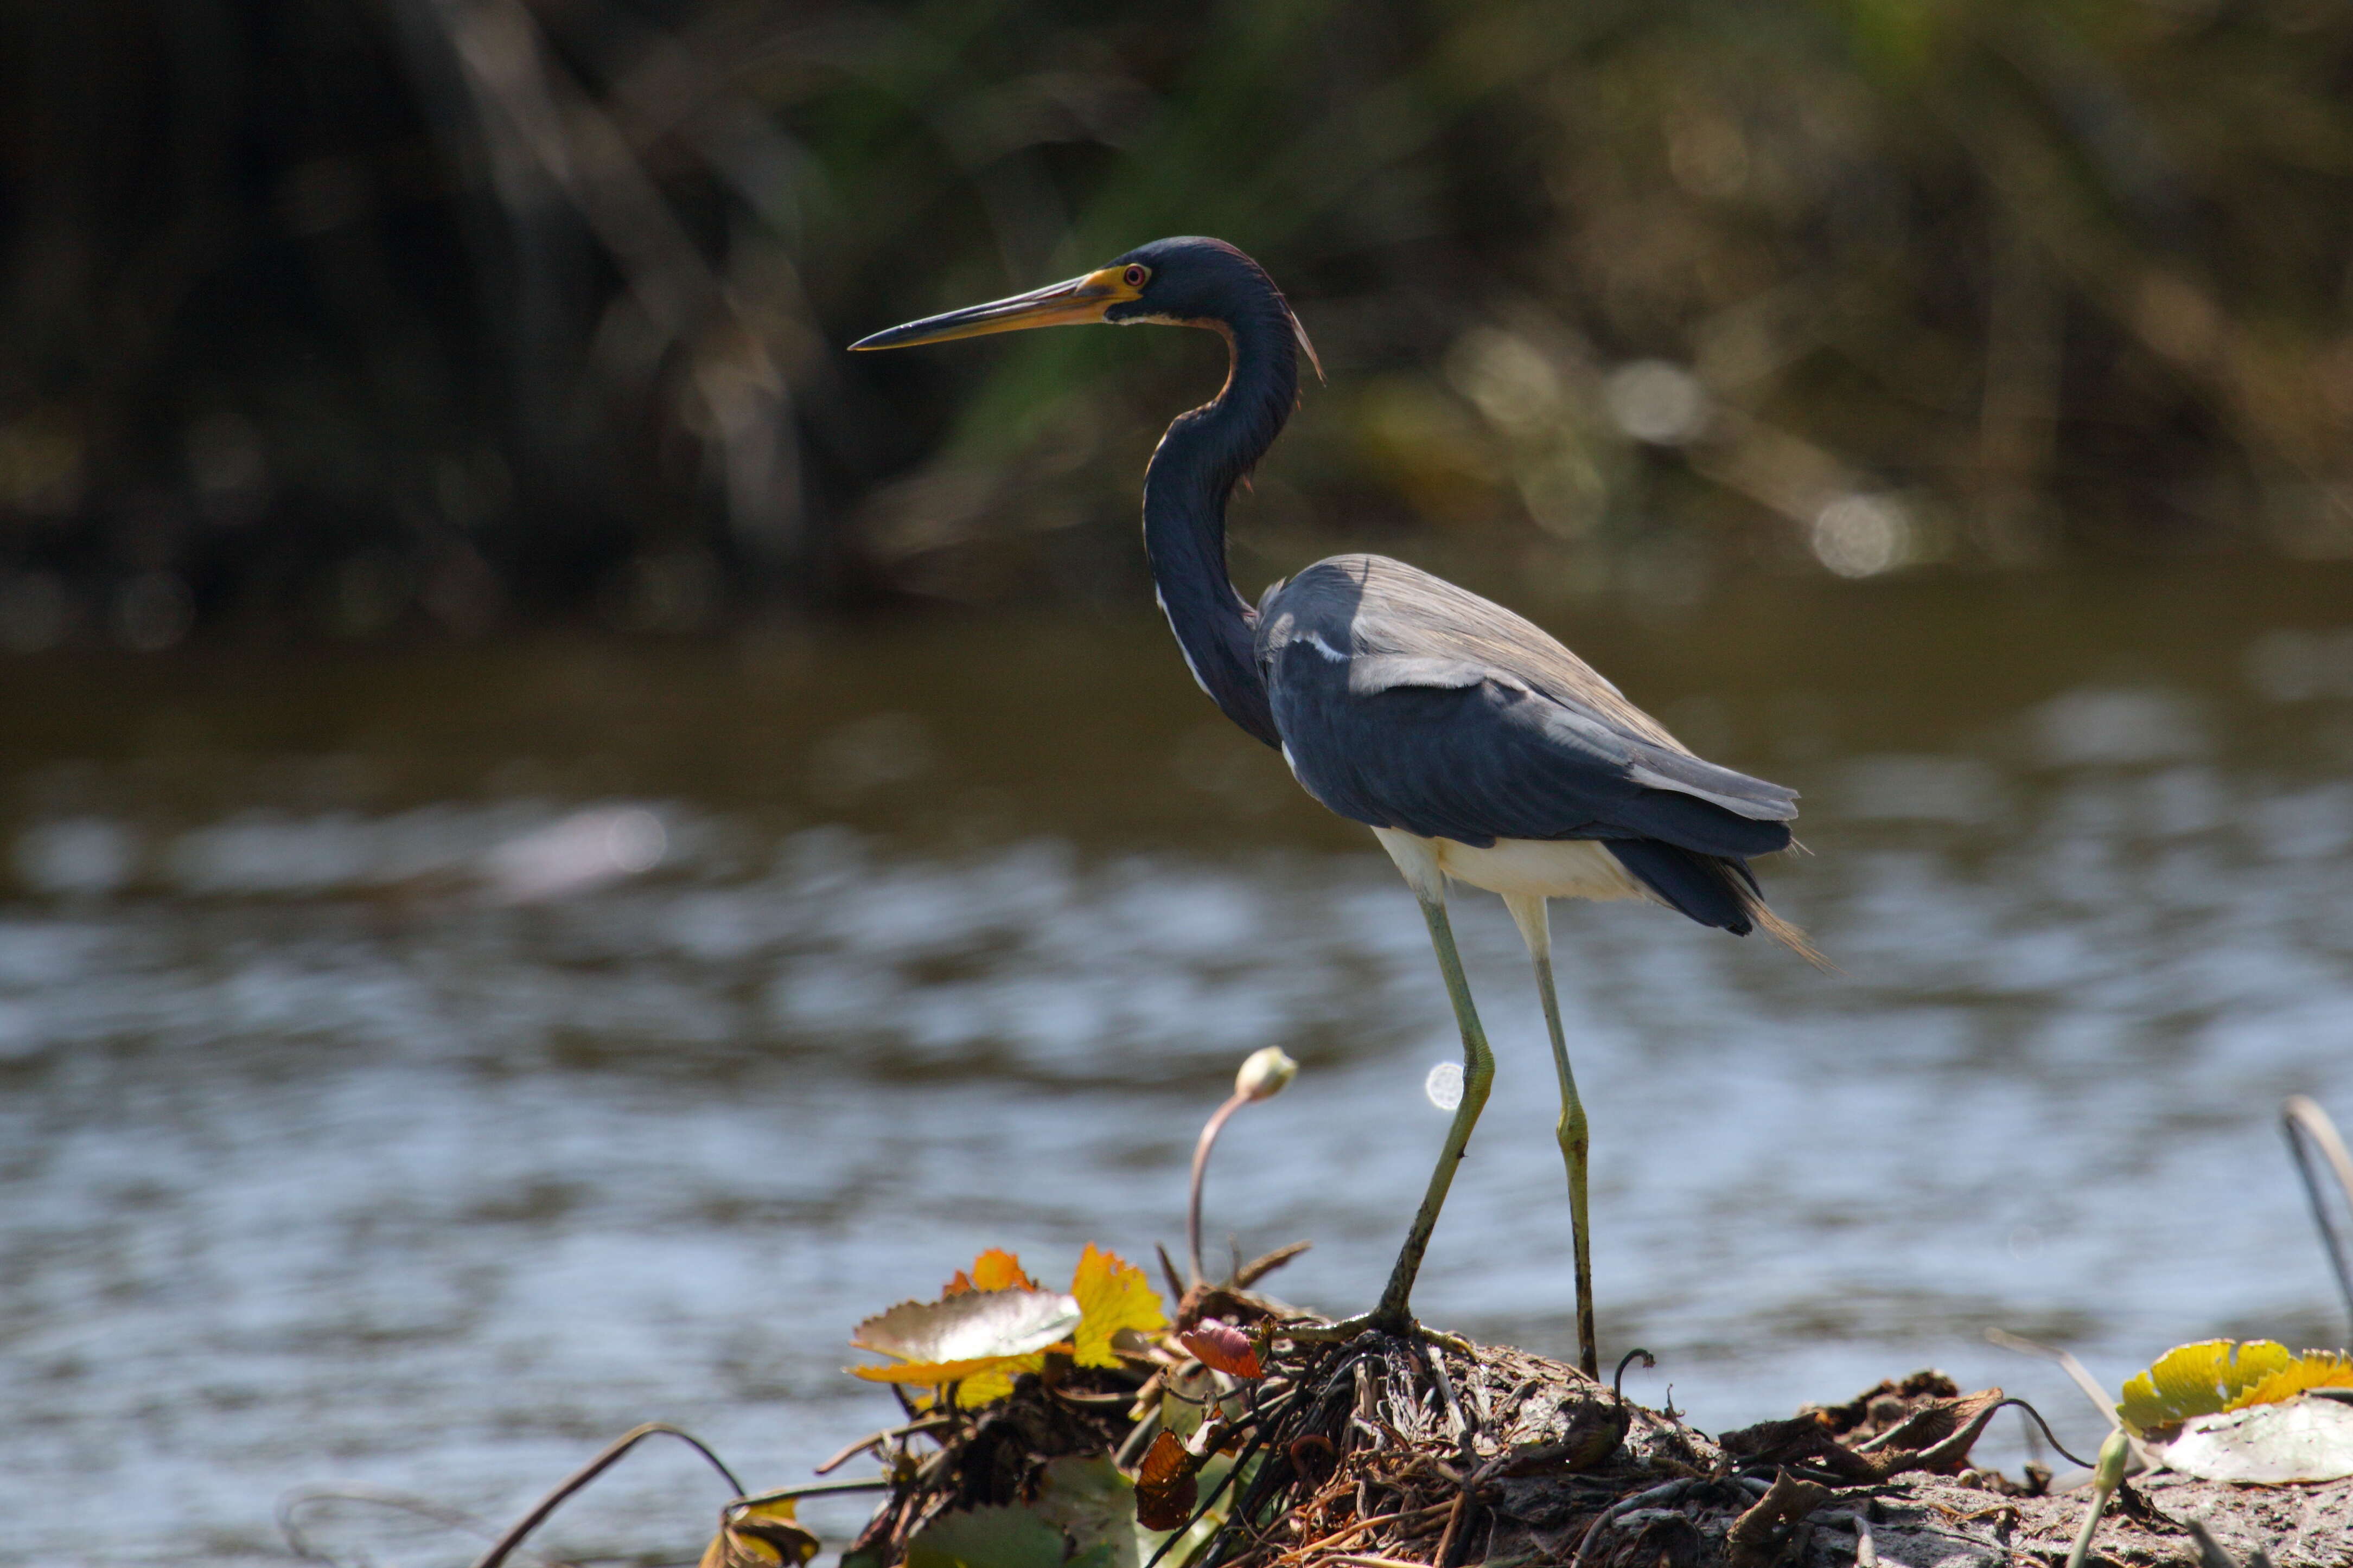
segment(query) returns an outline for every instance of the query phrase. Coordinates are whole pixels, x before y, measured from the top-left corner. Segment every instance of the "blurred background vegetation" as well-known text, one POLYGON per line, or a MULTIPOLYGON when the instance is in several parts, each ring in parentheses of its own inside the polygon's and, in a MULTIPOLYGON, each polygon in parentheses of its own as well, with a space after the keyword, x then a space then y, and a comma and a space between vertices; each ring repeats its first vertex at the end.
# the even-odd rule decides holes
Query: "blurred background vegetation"
POLYGON ((2353 553, 2353 9, 2328 0, 1246 0, 1199 9, 955 0, 893 7, 776 0, 14 0, 0 56, 0 647, 470 635, 552 615, 679 634, 784 607, 1136 595, 1135 487, 1158 426, 1216 384, 1218 346, 1203 334, 1069 332, 854 361, 839 346, 892 321, 1064 277, 1164 232, 1220 234, 1259 256, 1293 295, 1329 369, 1240 513, 1246 584, 1345 541, 1539 575, 1557 589, 1689 595, 1719 574, 2016 569, 2070 556, 2194 552, 2353 553))

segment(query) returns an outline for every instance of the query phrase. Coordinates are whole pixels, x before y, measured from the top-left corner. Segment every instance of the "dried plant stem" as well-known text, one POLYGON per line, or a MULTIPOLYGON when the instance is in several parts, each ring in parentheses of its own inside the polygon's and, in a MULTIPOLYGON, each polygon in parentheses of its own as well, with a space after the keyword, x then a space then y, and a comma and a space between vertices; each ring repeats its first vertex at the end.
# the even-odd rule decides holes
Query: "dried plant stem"
POLYGON ((589 1484, 648 1436, 668 1434, 689 1445, 712 1466, 738 1499, 746 1494, 740 1481, 711 1448, 685 1430, 664 1423, 648 1423, 630 1430, 552 1489, 532 1510, 505 1532, 478 1562, 474 1568, 497 1568, 532 1532, 572 1496, 589 1484))
POLYGON ((2353 1316, 2353 1234, 2340 1229, 2331 1214, 2308 1153, 2307 1144, 2317 1149, 2335 1176, 2349 1211, 2353 1211, 2353 1158, 2327 1112, 2312 1099, 2300 1095, 2289 1097, 2282 1105, 2283 1127, 2348 1312, 2353 1316))
POLYGON ((1249 1096, 1238 1091, 1222 1103, 1206 1122, 1199 1136, 1192 1162, 1188 1196, 1187 1221, 1188 1256, 1192 1282, 1198 1284, 1204 1280, 1200 1217, 1206 1168, 1213 1145, 1229 1118, 1249 1101, 1249 1096))

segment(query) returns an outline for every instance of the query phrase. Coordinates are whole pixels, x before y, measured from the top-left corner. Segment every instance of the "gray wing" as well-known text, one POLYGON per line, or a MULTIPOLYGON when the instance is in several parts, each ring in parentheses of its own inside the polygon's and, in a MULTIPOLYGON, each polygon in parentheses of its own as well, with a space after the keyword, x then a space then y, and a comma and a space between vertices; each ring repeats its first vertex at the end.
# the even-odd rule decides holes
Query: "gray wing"
POLYGON ((1480 597, 1404 564, 1376 556, 1343 556, 1320 563, 1270 592, 1260 607, 1256 651, 1289 762, 1304 787, 1330 808, 1356 821, 1483 847, 1501 837, 1605 839, 1643 880, 1657 882, 1642 862, 1660 860, 1639 841, 1732 861, 1788 847, 1795 793, 1699 760, 1542 629, 1480 597))

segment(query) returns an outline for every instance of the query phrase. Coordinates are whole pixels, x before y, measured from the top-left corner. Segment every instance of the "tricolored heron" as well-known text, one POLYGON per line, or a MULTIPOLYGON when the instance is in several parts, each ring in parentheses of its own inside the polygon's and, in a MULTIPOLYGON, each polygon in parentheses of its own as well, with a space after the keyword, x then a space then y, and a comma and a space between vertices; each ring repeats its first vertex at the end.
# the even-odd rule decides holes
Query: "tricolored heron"
POLYGON ((1227 341, 1230 373, 1218 397, 1171 423, 1147 467, 1143 502, 1145 541, 1160 602, 1194 679, 1232 721, 1281 753, 1303 789, 1331 811, 1370 826, 1419 899, 1463 1039, 1463 1090, 1421 1205, 1376 1310, 1338 1328, 1409 1329, 1409 1297, 1454 1172, 1488 1095, 1494 1068, 1451 931, 1445 899, 1448 879, 1502 894, 1533 957, 1563 1100, 1557 1130, 1571 1199, 1580 1361, 1597 1374, 1588 1229, 1588 1119, 1576 1089, 1553 982, 1547 900, 1649 897, 1704 925, 1744 935, 1758 926, 1810 957, 1804 936, 1766 907, 1746 859, 1789 847, 1794 792, 1702 761, 1550 635, 1514 613, 1431 574, 1377 554, 1332 556, 1265 590, 1254 610, 1231 585, 1225 555, 1228 495, 1276 439, 1297 401, 1297 351, 1314 352, 1282 294, 1255 261, 1220 240, 1174 237, 1145 245, 1076 279, 881 331, 851 346, 871 351, 1049 325, 1145 322, 1208 328, 1227 341))

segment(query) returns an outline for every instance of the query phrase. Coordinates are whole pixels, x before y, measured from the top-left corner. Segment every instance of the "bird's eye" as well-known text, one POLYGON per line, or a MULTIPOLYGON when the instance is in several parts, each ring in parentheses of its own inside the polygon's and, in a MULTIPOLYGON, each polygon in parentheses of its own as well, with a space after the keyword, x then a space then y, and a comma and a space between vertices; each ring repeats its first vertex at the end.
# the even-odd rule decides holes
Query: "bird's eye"
POLYGON ((1151 276, 1149 268, 1140 265, 1130 265, 1124 270, 1123 280, 1130 288, 1141 289, 1151 276))

